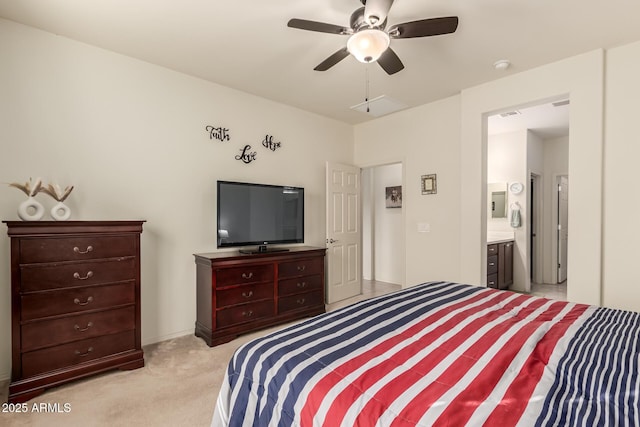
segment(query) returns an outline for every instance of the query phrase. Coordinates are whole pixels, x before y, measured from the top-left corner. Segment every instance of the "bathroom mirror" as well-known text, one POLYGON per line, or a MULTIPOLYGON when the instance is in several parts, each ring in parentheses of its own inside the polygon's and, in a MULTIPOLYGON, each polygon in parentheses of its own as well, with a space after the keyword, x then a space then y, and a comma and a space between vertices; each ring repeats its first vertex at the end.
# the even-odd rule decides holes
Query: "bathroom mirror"
POLYGON ((508 196, 507 187, 507 183, 490 183, 488 186, 488 217, 494 219, 502 219, 507 217, 508 196))

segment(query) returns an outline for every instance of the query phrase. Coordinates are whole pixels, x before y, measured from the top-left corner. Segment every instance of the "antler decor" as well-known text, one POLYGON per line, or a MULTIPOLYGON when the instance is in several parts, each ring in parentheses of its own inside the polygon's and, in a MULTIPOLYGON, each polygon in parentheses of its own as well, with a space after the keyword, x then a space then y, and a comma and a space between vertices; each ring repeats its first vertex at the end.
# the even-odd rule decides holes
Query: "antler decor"
POLYGON ((41 191, 50 196, 59 202, 63 202, 70 194, 74 187, 75 186, 67 186, 63 191, 58 184, 51 183, 46 186, 41 188, 41 191))
POLYGON ((32 182, 32 178, 30 177, 28 182, 24 184, 16 183, 10 183, 7 185, 17 188, 21 190, 29 197, 35 196, 38 192, 42 190, 42 183, 41 178, 37 178, 35 182, 36 183, 32 182))

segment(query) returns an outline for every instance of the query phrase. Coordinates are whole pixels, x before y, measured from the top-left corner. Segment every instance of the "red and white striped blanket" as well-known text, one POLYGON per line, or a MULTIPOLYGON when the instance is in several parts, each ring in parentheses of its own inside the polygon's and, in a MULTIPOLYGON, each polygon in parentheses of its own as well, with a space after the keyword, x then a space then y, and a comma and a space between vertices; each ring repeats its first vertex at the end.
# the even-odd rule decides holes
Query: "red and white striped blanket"
POLYGON ((248 343, 237 350, 230 364, 216 407, 213 425, 250 426, 535 426, 583 425, 640 426, 640 314, 565 302, 455 283, 432 282, 362 302, 317 317, 248 343))

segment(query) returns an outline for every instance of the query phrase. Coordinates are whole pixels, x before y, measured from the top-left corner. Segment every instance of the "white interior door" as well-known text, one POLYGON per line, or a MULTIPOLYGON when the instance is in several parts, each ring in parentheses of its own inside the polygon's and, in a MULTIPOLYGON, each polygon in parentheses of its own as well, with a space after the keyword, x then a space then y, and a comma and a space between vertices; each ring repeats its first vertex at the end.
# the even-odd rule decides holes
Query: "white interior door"
POLYGON ((560 283, 564 282, 567 278, 568 231, 568 177, 564 176, 559 177, 558 190, 558 248, 557 252, 558 256, 558 265, 557 282, 560 283))
POLYGON ((360 169, 354 166, 327 162, 326 171, 326 193, 327 205, 326 224, 327 246, 327 273, 326 277, 327 303, 333 303, 357 295, 361 293, 361 276, 362 254, 361 241, 362 237, 361 222, 361 182, 360 169))

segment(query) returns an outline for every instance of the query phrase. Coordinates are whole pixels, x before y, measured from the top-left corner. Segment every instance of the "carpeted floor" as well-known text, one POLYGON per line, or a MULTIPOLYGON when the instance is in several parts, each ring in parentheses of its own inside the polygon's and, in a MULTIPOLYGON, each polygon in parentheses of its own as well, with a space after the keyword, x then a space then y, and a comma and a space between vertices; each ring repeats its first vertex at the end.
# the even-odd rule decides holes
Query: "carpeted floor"
MULTIPOLYGON (((4 405, 0 414, 0 426, 82 427, 89 426, 148 426, 197 427, 210 425, 216 399, 228 362, 236 348, 247 341, 283 327, 283 325, 242 336, 228 343, 210 348, 201 339, 188 335, 144 347, 145 355, 145 367, 131 371, 115 371, 47 390, 44 394, 27 402, 28 413, 7 413, 6 403, 9 382, 0 385, 0 402, 4 405), (57 404, 61 412, 36 412, 42 402, 54 408, 57 404)), ((400 286, 374 282, 365 286, 363 295, 326 307, 329 311, 357 300, 397 290, 400 286)))
MULTIPOLYGON (((25 413, 0 413, 0 425, 8 426, 206 426, 210 424, 216 397, 228 362, 234 350, 249 339, 266 333, 262 331, 256 334, 246 335, 226 344, 210 348, 200 339, 191 334, 145 347, 145 368, 129 371, 115 371, 52 389, 26 403, 29 411, 25 413), (67 413, 41 413, 32 411, 42 403, 58 403, 61 410, 70 409, 67 413)), ((2 402, 6 402, 7 383, 3 389, 2 402)))

